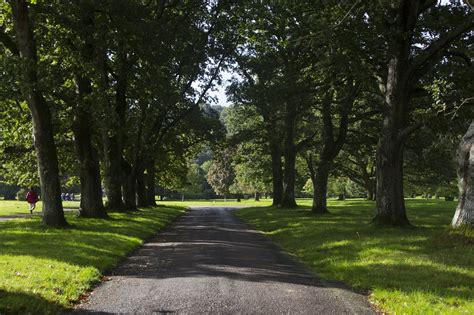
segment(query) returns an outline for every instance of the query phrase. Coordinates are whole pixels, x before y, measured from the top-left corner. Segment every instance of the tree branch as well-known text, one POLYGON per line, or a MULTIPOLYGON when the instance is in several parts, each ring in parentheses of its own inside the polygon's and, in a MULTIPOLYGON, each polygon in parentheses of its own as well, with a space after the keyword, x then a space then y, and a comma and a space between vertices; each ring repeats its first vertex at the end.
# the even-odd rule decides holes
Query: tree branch
POLYGON ((423 123, 417 123, 413 125, 411 125, 405 128, 400 132, 399 137, 400 138, 402 139, 407 137, 417 130, 421 128, 423 125, 423 123))
POLYGON ((474 15, 470 14, 465 20, 452 30, 445 33, 440 36, 440 38, 432 43, 413 59, 412 63, 408 72, 412 74, 424 66, 431 59, 445 48, 450 45, 452 41, 456 39, 464 33, 474 28, 474 15))
POLYGON ((467 66, 471 66, 472 64, 470 57, 463 53, 464 52, 456 51, 447 51, 446 54, 447 56, 451 56, 458 57, 464 60, 467 65, 467 66))
POLYGON ((5 30, 5 26, 2 24, 0 27, 0 41, 13 55, 18 56, 19 56, 19 50, 16 44, 12 39, 6 32, 5 30))

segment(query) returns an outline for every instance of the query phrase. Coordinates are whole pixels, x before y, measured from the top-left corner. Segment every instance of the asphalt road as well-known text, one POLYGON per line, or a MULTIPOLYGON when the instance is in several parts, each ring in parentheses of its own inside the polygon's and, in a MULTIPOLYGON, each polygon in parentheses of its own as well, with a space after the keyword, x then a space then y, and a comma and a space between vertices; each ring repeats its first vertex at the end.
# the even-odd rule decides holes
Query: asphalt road
POLYGON ((109 281, 104 282, 93 291, 87 302, 78 306, 75 312, 94 313, 134 313, 155 314, 184 313, 191 314, 207 313, 312 314, 363 314, 374 313, 364 296, 351 291, 339 284, 320 280, 311 275, 307 269, 282 252, 266 238, 243 223, 232 214, 234 208, 195 207, 168 228, 138 250, 123 262, 110 276, 109 281))

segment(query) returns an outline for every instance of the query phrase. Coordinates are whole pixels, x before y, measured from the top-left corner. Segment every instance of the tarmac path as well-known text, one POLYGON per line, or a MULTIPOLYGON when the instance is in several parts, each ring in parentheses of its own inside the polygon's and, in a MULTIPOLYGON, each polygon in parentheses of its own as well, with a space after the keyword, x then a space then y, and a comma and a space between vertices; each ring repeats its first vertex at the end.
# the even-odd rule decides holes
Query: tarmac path
POLYGON ((314 276, 301 264, 293 260, 265 237, 252 229, 232 214, 235 208, 229 207, 194 207, 169 227, 137 250, 112 272, 108 279, 96 288, 85 302, 76 308, 75 313, 124 313, 157 314, 182 313, 189 314, 216 313, 267 314, 375 314, 364 295, 353 292, 341 284, 321 280, 314 276))

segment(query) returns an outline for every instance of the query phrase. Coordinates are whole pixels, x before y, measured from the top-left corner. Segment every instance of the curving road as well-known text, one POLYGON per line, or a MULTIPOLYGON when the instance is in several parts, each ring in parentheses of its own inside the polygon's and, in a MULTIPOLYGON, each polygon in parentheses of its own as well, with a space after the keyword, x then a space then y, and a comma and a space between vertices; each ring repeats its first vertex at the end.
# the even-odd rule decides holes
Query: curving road
POLYGON ((352 292, 341 285, 320 280, 309 273, 306 268, 291 259, 263 236, 250 228, 232 214, 234 208, 210 207, 194 207, 166 230, 147 243, 128 258, 112 274, 109 281, 103 283, 93 291, 87 302, 78 306, 75 312, 84 313, 138 313, 153 314, 186 313, 190 314, 203 313, 317 314, 365 314, 374 313, 365 296, 352 292))

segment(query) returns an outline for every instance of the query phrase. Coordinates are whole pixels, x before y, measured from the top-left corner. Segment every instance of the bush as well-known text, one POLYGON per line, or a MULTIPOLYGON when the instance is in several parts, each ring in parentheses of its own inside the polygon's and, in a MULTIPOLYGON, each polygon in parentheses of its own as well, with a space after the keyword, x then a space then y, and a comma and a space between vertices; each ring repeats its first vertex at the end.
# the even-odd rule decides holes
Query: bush
POLYGON ((16 199, 20 201, 26 201, 26 195, 28 192, 28 190, 27 189, 21 188, 16 194, 16 199))

